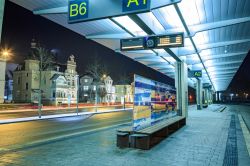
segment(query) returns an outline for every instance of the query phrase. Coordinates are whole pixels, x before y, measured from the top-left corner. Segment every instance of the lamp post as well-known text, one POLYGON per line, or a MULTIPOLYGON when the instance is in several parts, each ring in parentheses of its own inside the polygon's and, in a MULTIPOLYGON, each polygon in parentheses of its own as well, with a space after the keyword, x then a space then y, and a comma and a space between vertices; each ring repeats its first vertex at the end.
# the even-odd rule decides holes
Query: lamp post
POLYGON ((39 96, 38 103, 39 101, 38 106, 39 119, 40 117, 41 119, 42 104, 41 105, 42 95, 41 85, 42 83, 42 68, 43 60, 43 56, 40 56, 39 72, 39 96))
POLYGON ((77 110, 76 108, 77 114, 78 116, 79 110, 79 75, 76 75, 76 84, 77 94, 76 98, 77 96, 76 100, 76 102, 77 110))

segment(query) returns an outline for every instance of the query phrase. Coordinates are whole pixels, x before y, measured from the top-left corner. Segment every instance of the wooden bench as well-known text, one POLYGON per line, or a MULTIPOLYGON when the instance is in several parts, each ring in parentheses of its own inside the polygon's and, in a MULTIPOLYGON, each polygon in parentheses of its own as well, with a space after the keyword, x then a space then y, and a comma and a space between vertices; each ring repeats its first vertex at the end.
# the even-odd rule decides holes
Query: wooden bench
POLYGON ((130 147, 130 144, 129 137, 132 133, 133 135, 133 131, 131 126, 128 126, 117 130, 117 147, 124 148, 130 147))
POLYGON ((170 119, 164 120, 152 126, 136 131, 132 134, 130 136, 130 145, 131 147, 140 149, 147 150, 149 149, 160 142, 168 136, 177 130, 182 127, 186 124, 186 119, 185 117, 177 116, 170 119))

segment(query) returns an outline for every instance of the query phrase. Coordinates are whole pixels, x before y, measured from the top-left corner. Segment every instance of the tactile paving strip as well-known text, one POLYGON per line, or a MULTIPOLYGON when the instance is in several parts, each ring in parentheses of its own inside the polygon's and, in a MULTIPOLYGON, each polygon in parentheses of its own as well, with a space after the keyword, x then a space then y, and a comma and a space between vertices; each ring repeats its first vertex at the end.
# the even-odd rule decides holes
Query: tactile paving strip
POLYGON ((223 166, 238 166, 238 158, 237 143, 236 126, 236 119, 235 115, 232 115, 229 129, 227 141, 225 154, 223 162, 223 166))

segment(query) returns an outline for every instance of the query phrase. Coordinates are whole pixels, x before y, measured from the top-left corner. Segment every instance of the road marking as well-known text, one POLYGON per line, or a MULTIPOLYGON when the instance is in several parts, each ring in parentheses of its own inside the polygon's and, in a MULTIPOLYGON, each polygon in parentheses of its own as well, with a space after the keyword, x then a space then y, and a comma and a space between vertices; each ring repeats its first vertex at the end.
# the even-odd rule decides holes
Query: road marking
POLYGON ((0 120, 0 124, 7 124, 11 123, 26 122, 31 121, 44 120, 58 118, 62 118, 78 116, 85 115, 91 115, 100 114, 116 112, 120 112, 132 110, 132 108, 128 108, 126 109, 118 109, 110 110, 95 112, 81 112, 77 114, 77 113, 60 114, 54 115, 48 115, 42 116, 40 119, 38 116, 32 117, 19 118, 3 120, 0 120))
POLYGON ((250 156, 250 133, 241 115, 239 113, 238 115, 239 119, 242 130, 246 144, 249 156, 250 156))

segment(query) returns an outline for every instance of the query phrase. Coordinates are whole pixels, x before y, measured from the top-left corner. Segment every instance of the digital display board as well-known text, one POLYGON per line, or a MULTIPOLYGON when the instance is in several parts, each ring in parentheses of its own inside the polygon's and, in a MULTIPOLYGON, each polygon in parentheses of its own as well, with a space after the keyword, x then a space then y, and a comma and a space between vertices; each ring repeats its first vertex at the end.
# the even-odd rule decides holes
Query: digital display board
POLYGON ((143 49, 144 47, 144 42, 143 38, 130 38, 132 39, 127 39, 121 40, 121 44, 122 50, 134 50, 143 49))
POLYGON ((158 49, 170 48, 177 47, 183 47, 184 45, 184 34, 182 33, 178 33, 180 34, 163 35, 157 36, 149 36, 136 38, 122 39, 121 39, 120 43, 121 51, 139 50, 158 49))
POLYGON ((177 115, 176 104, 176 89, 172 86, 148 79, 138 75, 135 75, 134 78, 134 99, 133 122, 133 129, 134 131, 138 130, 154 125, 159 122, 166 119, 173 117, 177 115))

